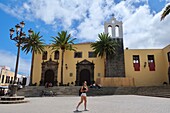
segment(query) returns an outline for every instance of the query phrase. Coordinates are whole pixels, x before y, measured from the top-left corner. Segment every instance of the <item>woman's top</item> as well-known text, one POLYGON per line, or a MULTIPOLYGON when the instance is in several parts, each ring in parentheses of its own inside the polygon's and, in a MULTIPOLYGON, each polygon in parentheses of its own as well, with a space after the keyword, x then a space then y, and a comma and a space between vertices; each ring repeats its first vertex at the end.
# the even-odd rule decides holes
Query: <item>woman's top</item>
POLYGON ((83 86, 83 90, 82 88, 83 92, 81 93, 86 93, 86 87, 83 86))

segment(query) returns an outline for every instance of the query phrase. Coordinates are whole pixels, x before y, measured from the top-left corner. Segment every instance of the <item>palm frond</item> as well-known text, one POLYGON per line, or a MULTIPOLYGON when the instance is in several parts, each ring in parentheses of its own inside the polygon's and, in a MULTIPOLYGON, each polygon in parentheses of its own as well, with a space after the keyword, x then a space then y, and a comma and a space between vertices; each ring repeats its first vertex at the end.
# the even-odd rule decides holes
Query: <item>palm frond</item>
POLYGON ((91 46, 94 51, 94 52, 96 55, 101 57, 101 58, 106 54, 112 55, 115 54, 116 48, 117 45, 115 41, 111 39, 112 38, 108 35, 110 34, 101 33, 99 34, 98 35, 99 40, 94 43, 91 44, 91 46))
POLYGON ((22 46, 22 50, 27 54, 30 52, 40 53, 44 51, 44 48, 45 44, 43 39, 42 38, 41 40, 42 36, 39 36, 40 32, 37 33, 33 32, 33 33, 30 37, 25 39, 24 41, 23 39, 22 46))
POLYGON ((52 46, 51 44, 50 48, 51 46, 53 51, 60 49, 65 50, 70 50, 71 52, 71 50, 75 51, 76 48, 72 47, 72 44, 74 44, 74 41, 76 38, 71 39, 71 34, 67 34, 67 31, 60 31, 62 32, 58 32, 58 36, 52 37, 52 46))
POLYGON ((170 5, 166 6, 166 7, 161 16, 161 20, 163 20, 170 12, 170 5))

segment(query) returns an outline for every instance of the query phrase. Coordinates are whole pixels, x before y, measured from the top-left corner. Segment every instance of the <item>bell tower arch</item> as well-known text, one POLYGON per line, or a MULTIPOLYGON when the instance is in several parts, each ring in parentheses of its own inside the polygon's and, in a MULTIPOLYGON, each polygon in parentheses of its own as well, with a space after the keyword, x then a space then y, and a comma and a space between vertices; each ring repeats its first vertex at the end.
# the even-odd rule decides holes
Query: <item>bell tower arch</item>
POLYGON ((120 38, 118 39, 123 38, 123 31, 122 22, 120 21, 121 22, 117 21, 113 16, 109 21, 104 23, 104 27, 105 33, 109 33, 112 39, 113 37, 113 39, 120 38), (110 32, 111 30, 111 34, 110 32))

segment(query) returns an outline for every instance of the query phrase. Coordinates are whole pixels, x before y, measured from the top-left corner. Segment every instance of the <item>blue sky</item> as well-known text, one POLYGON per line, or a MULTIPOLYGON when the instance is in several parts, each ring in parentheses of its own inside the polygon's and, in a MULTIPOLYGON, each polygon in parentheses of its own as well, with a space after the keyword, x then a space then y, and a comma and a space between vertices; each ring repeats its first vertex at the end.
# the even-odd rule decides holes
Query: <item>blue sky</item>
MULTIPOLYGON (((0 15, 1 19, 0 24, 0 41, 0 65, 4 65, 8 66, 13 70, 15 69, 15 65, 17 49, 15 42, 9 39, 9 29, 13 27, 15 29, 15 25, 22 21, 26 23, 24 30, 26 33, 31 28, 35 31, 40 33, 47 44, 49 44, 52 36, 56 36, 58 31, 59 32, 62 30, 66 30, 71 33, 73 38, 77 38, 76 43, 81 42, 93 42, 97 40, 97 35, 104 31, 104 22, 110 19, 113 13, 116 19, 123 22, 124 37, 124 47, 128 47, 130 49, 158 48, 162 48, 170 44, 169 34, 170 30, 169 28, 170 24, 170 16, 167 16, 164 21, 160 21, 160 17, 165 6, 169 4, 170 0, 70 0, 7 0, 0 0, 0 15)), ((19 73, 28 76, 30 72, 31 54, 25 55, 25 53, 21 52, 20 57, 19 73)))

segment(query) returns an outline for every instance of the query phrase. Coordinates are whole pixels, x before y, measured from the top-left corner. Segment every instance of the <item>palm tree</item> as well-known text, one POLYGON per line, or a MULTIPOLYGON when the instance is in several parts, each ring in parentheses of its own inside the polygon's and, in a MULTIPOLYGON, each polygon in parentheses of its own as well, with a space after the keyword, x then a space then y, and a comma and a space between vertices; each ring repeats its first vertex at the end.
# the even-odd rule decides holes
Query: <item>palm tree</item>
POLYGON ((164 11, 161 16, 161 20, 163 20, 170 12, 170 4, 168 5, 167 5, 164 11))
POLYGON ((41 54, 44 50, 44 46, 45 44, 43 38, 42 40, 42 36, 39 36, 40 32, 36 33, 33 32, 33 33, 30 37, 25 39, 23 42, 22 50, 27 54, 30 52, 32 53, 32 57, 31 68, 30 77, 30 81, 29 85, 32 85, 32 78, 33 64, 34 54, 38 54, 37 53, 41 54))
POLYGON ((62 32, 58 32, 58 36, 52 37, 53 38, 52 43, 50 47, 52 47, 52 50, 55 51, 61 49, 62 53, 61 66, 61 80, 60 85, 63 85, 63 68, 64 58, 64 54, 65 50, 70 50, 71 52, 71 50, 75 51, 75 47, 72 46, 73 43, 74 45, 74 41, 76 38, 71 39, 71 34, 67 34, 67 31, 60 31, 62 32))
POLYGON ((98 36, 99 40, 94 43, 91 44, 92 49, 93 49, 95 54, 100 57, 102 58, 105 57, 104 60, 105 58, 104 62, 105 60, 105 77, 106 75, 106 58, 108 54, 108 56, 110 55, 114 55, 116 51, 116 47, 119 45, 113 40, 112 40, 110 36, 108 35, 110 34, 100 33, 102 34, 98 34, 98 36))

